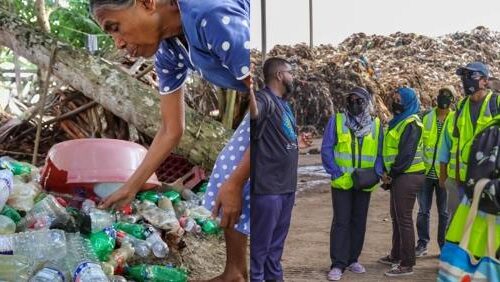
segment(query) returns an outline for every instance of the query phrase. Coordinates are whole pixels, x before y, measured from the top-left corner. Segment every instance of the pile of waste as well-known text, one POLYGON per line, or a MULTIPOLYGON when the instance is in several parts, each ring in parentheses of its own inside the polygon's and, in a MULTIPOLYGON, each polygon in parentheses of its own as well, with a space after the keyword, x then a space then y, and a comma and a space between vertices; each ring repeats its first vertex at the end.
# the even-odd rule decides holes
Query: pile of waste
POLYGON ((6 157, 0 157, 0 280, 14 281, 187 281, 187 276, 194 277, 188 262, 196 262, 194 247, 200 249, 209 245, 209 255, 203 259, 223 262, 223 243, 221 243, 219 223, 211 218, 211 213, 201 205, 206 188, 206 182, 202 182, 190 189, 179 184, 163 185, 159 189, 140 192, 132 203, 121 208, 109 210, 98 209, 94 200, 86 199, 81 202, 70 201, 46 191, 39 182, 43 173, 35 166, 6 157), (187 256, 183 256, 183 252, 188 252, 187 256))
MULTIPOLYGON (((420 96, 423 109, 427 109, 434 105, 438 90, 442 87, 449 85, 454 86, 458 94, 462 92, 459 78, 455 74, 456 68, 476 60, 483 61, 489 65, 494 76, 500 75, 500 33, 479 26, 470 32, 459 32, 435 38, 428 37, 412 33, 408 34, 399 32, 388 36, 373 35, 369 36, 363 33, 354 34, 337 46, 323 45, 310 49, 305 43, 292 46, 276 46, 266 56, 278 56, 286 58, 294 65, 296 81, 295 90, 292 96, 292 105, 295 111, 299 126, 313 126, 321 133, 331 114, 345 106, 343 95, 354 85, 365 87, 374 94, 376 114, 386 123, 391 116, 387 107, 389 103, 389 95, 398 86, 409 86, 415 88, 420 96)), ((262 55, 254 50, 252 60, 256 66, 256 85, 262 86, 262 55)))

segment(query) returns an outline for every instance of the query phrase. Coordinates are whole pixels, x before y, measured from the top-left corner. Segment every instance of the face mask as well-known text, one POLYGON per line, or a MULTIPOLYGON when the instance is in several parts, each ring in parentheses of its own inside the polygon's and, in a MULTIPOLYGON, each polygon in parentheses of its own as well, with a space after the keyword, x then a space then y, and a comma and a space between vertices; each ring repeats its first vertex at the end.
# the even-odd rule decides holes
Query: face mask
POLYGON ((480 90, 480 88, 479 84, 480 80, 473 79, 471 78, 466 78, 465 76, 463 77, 462 78, 462 82, 465 94, 467 95, 471 95, 480 90))
POLYGON ((347 104, 347 109, 350 114, 354 116, 356 116, 362 113, 364 106, 357 103, 352 103, 352 102, 347 104))
POLYGON ((452 100, 451 97, 450 97, 446 95, 439 95, 437 99, 437 103, 439 108, 441 109, 445 109, 449 108, 452 100))
POLYGON ((404 110, 404 106, 401 104, 395 101, 393 101, 391 106, 391 110, 393 114, 397 115, 401 114, 404 110))

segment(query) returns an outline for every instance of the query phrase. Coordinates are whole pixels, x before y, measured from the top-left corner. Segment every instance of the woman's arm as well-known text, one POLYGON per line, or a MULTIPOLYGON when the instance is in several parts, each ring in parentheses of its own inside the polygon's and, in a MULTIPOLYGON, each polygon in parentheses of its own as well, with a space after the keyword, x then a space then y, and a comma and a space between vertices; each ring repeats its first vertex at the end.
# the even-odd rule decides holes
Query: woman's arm
POLYGON ((182 137, 185 123, 184 110, 183 87, 168 95, 162 95, 160 98, 161 124, 145 157, 137 169, 122 187, 117 191, 102 201, 100 208, 108 208, 114 206, 120 207, 131 202, 147 180, 157 169, 179 143, 182 137))

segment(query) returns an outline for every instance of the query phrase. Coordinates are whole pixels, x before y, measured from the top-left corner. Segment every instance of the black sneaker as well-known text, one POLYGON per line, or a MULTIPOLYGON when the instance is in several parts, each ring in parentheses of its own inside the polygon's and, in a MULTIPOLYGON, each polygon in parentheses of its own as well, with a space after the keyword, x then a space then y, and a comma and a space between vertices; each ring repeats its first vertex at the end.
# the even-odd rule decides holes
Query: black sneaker
POLYGON ((379 263, 392 266, 392 265, 399 264, 400 262, 399 260, 395 259, 393 259, 390 255, 386 255, 388 256, 383 257, 378 260, 379 263))
POLYGON ((405 267, 398 265, 394 265, 389 271, 385 272, 385 275, 389 277, 395 277, 412 275, 414 274, 413 272, 413 268, 411 267, 405 267))
POLYGON ((422 244, 418 244, 416 248, 415 249, 415 256, 418 258, 425 256, 428 254, 428 251, 426 246, 422 244))

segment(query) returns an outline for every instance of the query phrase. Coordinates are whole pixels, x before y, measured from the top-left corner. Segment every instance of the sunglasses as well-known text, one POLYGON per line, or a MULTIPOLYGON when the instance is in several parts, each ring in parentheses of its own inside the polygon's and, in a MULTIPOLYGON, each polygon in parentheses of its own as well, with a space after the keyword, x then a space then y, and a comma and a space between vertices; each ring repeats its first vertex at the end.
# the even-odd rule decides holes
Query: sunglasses
POLYGON ((468 70, 467 69, 459 68, 456 72, 457 75, 461 76, 466 79, 480 80, 484 76, 481 72, 468 70))

